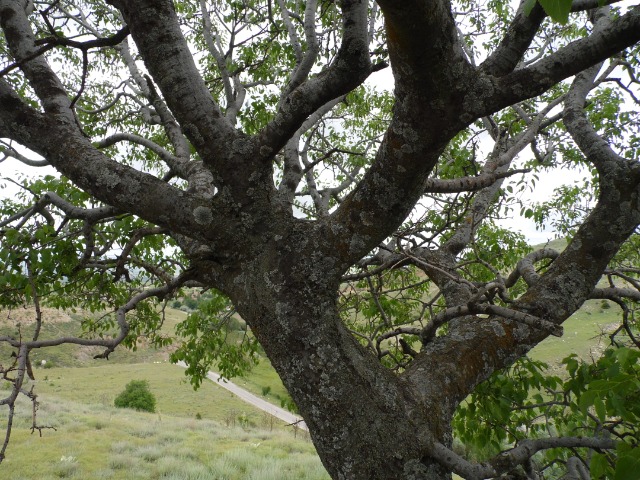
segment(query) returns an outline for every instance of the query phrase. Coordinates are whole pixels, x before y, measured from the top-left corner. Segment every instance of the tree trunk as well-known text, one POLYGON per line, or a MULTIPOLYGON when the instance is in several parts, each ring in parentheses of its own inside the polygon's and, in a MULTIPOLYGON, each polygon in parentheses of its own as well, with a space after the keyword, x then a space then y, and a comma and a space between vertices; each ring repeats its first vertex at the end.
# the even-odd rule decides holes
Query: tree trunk
POLYGON ((359 344, 341 321, 337 307, 337 278, 317 266, 291 265, 292 260, 299 262, 305 256, 275 255, 270 258, 262 257, 241 268, 244 273, 233 280, 236 287, 230 294, 240 313, 250 326, 299 409, 307 424, 321 460, 334 479, 445 479, 451 476, 438 462, 425 462, 423 456, 431 433, 440 442, 451 445, 450 412, 429 407, 406 380, 382 366, 374 355, 359 344), (294 272, 308 272, 304 279, 294 272), (268 268, 278 263, 280 269, 268 268))

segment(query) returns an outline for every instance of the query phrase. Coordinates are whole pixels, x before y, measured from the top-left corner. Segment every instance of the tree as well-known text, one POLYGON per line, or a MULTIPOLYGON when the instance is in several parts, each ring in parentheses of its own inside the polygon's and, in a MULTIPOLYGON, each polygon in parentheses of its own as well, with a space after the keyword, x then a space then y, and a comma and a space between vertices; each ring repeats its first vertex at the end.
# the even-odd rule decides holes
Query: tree
MULTIPOLYGON (((593 0, 522 2, 516 9, 510 2, 391 0, 176 2, 165 0, 62 0, 33 2, 0 0, 3 65, 0 82, 0 132, 3 154, 32 166, 51 165, 61 176, 22 182, 23 191, 2 204, 2 305, 7 308, 31 302, 36 306, 36 329, 0 338, 17 352, 16 361, 2 372, 13 388, 3 401, 12 417, 16 398, 22 391, 28 352, 62 343, 103 346, 105 358, 120 344, 133 345, 140 334, 164 343, 157 331, 163 316, 152 300, 165 301, 184 286, 213 289, 234 306, 276 369, 308 425, 320 457, 333 479, 443 479, 455 472, 466 478, 561 476, 582 479, 589 468, 604 473, 618 451, 623 468, 636 460, 637 418, 627 399, 638 389, 633 350, 639 346, 632 305, 640 298, 636 227, 640 224, 640 173, 637 107, 637 82, 640 9, 593 0), (613 340, 628 346, 607 357, 609 378, 626 374, 628 389, 597 389, 587 380, 601 371, 567 358, 568 371, 581 380, 572 384, 540 375, 539 366, 519 359, 548 335, 562 335, 562 323, 589 298, 608 299, 622 307, 622 323, 613 340), (580 424, 518 430, 517 423, 485 458, 466 456, 454 447, 453 417, 458 407, 512 388, 504 397, 533 412, 576 404, 571 397, 587 391, 580 424), (495 219, 517 212, 540 223, 552 222, 571 239, 562 253, 548 248, 530 252, 520 236, 499 226, 495 219), (82 321, 82 336, 40 339, 42 302, 60 308, 114 313, 82 321), (519 200, 541 170, 582 171, 583 185, 560 189, 554 198, 533 206, 519 200), (394 76, 393 94, 372 88, 366 80, 389 63, 394 76), (552 448, 550 465, 537 452, 552 448), (620 392, 612 401, 605 392, 620 392)), ((207 350, 205 362, 216 358, 217 350, 207 350)), ((209 329, 200 315, 194 328, 209 329)), ((231 306, 217 309, 223 318, 231 306)))

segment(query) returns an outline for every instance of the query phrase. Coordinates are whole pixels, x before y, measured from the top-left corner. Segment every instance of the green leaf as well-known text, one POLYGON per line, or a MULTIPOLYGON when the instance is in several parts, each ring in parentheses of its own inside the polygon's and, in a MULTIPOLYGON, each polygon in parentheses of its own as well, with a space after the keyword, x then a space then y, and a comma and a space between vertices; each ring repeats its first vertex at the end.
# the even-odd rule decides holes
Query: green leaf
POLYGON ((596 479, 596 480, 604 477, 609 470, 609 464, 605 455, 598 453, 594 453, 593 457, 591 458, 590 467, 591 478, 596 479))
POLYGON ((572 0, 539 0, 539 2, 547 14, 555 21, 563 25, 567 23, 569 15, 571 8, 572 0))
POLYGON ((523 8, 524 14, 527 16, 529 16, 536 3, 536 0, 527 0, 523 8))
POLYGON ((634 448, 620 455, 617 462, 614 475, 613 480, 625 480, 638 479, 640 472, 640 448, 634 448))
POLYGON ((602 400, 599 396, 595 396, 597 397, 594 397, 594 405, 598 418, 602 421, 604 421, 606 417, 606 409, 604 404, 602 400))

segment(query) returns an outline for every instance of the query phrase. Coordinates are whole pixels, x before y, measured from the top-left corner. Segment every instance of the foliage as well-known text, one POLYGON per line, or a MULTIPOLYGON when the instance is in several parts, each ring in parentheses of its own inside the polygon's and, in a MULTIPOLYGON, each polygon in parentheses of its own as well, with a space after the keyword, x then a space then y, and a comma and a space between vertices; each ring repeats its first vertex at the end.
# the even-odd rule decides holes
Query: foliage
MULTIPOLYGON (((458 437, 476 458, 482 459, 527 438, 545 437, 551 431, 558 435, 610 436, 620 439, 617 464, 613 454, 596 454, 591 464, 592 478, 632 478, 626 473, 640 453, 640 445, 637 441, 640 422, 640 409, 636 399, 640 393, 640 352, 626 347, 610 347, 599 359, 588 363, 571 354, 563 360, 565 371, 559 376, 548 373, 548 364, 523 358, 506 370, 494 373, 490 379, 475 391, 459 409, 454 420, 454 430, 458 437)), ((553 465, 561 459, 567 461, 569 457, 559 451, 551 450, 534 458, 545 473, 543 478, 555 478, 559 471, 553 465)))
POLYGON ((185 362, 187 366, 186 372, 194 388, 198 388, 211 369, 215 367, 223 377, 230 378, 242 374, 258 361, 258 344, 253 336, 247 331, 241 332, 238 340, 237 320, 234 320, 235 311, 227 297, 217 292, 212 292, 211 297, 198 303, 198 310, 188 315, 186 319, 176 326, 176 333, 181 339, 181 343, 171 355, 171 362, 185 362))
POLYGON ((128 383, 123 391, 117 395, 114 401, 114 405, 119 408, 129 408, 141 411, 151 412, 151 413, 155 412, 156 406, 156 399, 152 392, 150 391, 148 382, 143 380, 133 380, 128 383))

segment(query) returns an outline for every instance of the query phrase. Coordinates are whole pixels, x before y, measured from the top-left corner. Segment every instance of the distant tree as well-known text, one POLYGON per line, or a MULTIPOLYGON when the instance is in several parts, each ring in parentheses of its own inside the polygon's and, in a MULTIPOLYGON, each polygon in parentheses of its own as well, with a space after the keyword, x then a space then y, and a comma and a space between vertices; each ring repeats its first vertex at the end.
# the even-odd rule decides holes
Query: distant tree
POLYGON ((127 408, 154 413, 155 412, 156 404, 156 399, 152 392, 150 391, 148 382, 143 380, 133 380, 127 384, 125 388, 114 400, 114 405, 119 408, 127 408))
POLYGON ((18 356, 0 367, 11 388, 0 404, 8 406, 8 437, 18 394, 36 395, 23 384, 29 351, 65 343, 104 347, 104 359, 119 345, 134 346, 140 334, 160 345, 164 305, 184 287, 209 289, 213 296, 177 328, 184 341, 176 359, 186 359, 196 386, 212 362, 220 360, 228 376, 249 366, 260 343, 305 420, 323 464, 335 479, 447 479, 454 472, 465 478, 586 478, 589 474, 621 478, 638 464, 638 334, 635 307, 640 299, 640 181, 638 100, 640 7, 610 0, 525 0, 521 2, 461 0, 216 1, 148 0, 0 0, 0 132, 2 154, 32 167, 50 165, 60 174, 31 180, 5 179, 23 188, 0 206, 0 303, 5 310, 35 303, 35 322, 1 338, 18 356), (589 298, 614 302, 623 314, 610 351, 590 366, 567 354, 564 377, 552 375, 524 356, 549 335, 562 335, 562 323, 589 298), (533 252, 521 236, 496 221, 508 215, 552 226, 570 239, 562 253, 547 247, 533 252), (42 305, 101 313, 81 322, 77 337, 47 338, 42 334, 42 305), (534 205, 522 197, 548 171, 561 178, 583 177, 534 205), (230 344, 226 321, 235 309, 249 327, 244 341, 230 344), (377 89, 367 80, 391 65, 393 90, 377 89))

